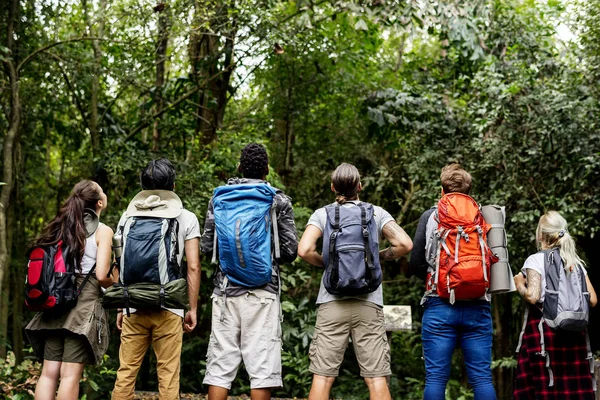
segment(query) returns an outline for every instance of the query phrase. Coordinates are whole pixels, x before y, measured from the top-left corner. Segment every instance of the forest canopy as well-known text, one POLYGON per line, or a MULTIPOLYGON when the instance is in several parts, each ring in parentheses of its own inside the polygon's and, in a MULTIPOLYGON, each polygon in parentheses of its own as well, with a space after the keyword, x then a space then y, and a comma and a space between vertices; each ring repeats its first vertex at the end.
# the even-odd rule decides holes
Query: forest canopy
MULTIPOLYGON (((428 1, 424 0, 163 0, 3 0, 0 10, 0 171, 0 361, 0 395, 9 398, 32 387, 30 371, 37 371, 22 329, 33 315, 23 307, 23 289, 27 249, 79 179, 93 179, 105 189, 109 204, 102 221, 114 228, 131 198, 140 190, 139 173, 148 160, 167 157, 177 168, 176 190, 186 208, 196 214, 202 224, 213 189, 236 175, 240 150, 251 141, 264 144, 269 154, 269 182, 291 196, 300 235, 311 212, 333 200, 329 175, 340 162, 354 163, 362 174, 361 199, 383 206, 411 236, 421 214, 440 197, 439 171, 447 162, 458 161, 473 175, 473 196, 479 203, 505 205, 511 265, 515 273, 536 248, 535 229, 540 214, 554 209, 563 213, 588 265, 591 281, 600 287, 597 271, 600 222, 600 86, 600 3, 592 1, 528 0, 428 1)), ((322 272, 299 259, 283 268, 283 385, 278 397, 305 397, 310 386, 308 351, 316 316, 315 301, 322 272)), ((414 330, 392 334, 392 398, 421 398, 424 382, 420 332, 422 280, 409 276, 406 259, 384 264, 384 295, 386 304, 411 305, 414 330)), ((514 358, 523 307, 517 295, 502 295, 493 299, 495 386, 500 398, 510 398, 514 358)), ((198 328, 183 339, 182 392, 201 393, 210 325, 210 297, 214 267, 203 258, 198 328)), ((118 361, 118 333, 113 325, 110 349, 102 366, 87 369, 83 383, 87 398, 105 398, 112 388, 118 361)), ((332 393, 337 398, 366 398, 367 392, 352 354, 348 354, 332 393)), ((459 359, 455 359, 448 398, 473 398, 459 359)), ((155 390, 156 376, 150 355, 137 382, 139 390, 155 390)), ((598 316, 592 312, 591 339, 594 350, 600 349, 598 316)), ((248 392, 248 382, 241 373, 234 385, 234 393, 248 392)))

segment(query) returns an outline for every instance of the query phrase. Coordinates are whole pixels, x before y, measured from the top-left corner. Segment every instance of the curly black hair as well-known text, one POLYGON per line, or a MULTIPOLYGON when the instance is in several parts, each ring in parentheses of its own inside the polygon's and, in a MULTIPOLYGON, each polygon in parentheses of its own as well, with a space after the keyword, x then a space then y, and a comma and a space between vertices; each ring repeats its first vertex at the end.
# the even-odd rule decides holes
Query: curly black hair
POLYGON ((163 158, 155 160, 149 162, 141 173, 140 180, 141 185, 144 190, 173 190, 175 181, 176 173, 173 165, 167 158, 163 158))
POLYGON ((259 144, 251 143, 244 147, 241 153, 239 169, 244 178, 257 179, 262 179, 268 174, 268 156, 265 147, 259 144))

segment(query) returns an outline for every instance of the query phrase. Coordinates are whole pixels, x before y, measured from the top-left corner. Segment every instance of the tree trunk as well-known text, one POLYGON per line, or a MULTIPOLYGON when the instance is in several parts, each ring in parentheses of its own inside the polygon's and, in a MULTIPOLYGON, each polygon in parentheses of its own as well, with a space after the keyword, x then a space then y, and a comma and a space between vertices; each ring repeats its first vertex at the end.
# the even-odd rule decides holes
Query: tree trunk
MULTIPOLYGON (((19 92, 19 79, 17 71, 13 61, 5 61, 9 73, 11 105, 8 130, 4 137, 3 154, 3 166, 2 181, 5 185, 0 186, 1 193, 0 194, 0 293, 4 293, 4 276, 7 271, 9 264, 9 258, 7 216, 9 209, 11 196, 14 185, 14 157, 13 152, 15 141, 18 136, 21 118, 21 108, 19 92)), ((13 0, 13 11, 18 6, 18 0, 13 0)))
MULTIPOLYGON (((155 56, 156 72, 154 98, 154 105, 155 111, 159 111, 163 109, 164 102, 162 93, 165 80, 166 64, 169 35, 169 5, 164 3, 160 3, 153 9, 159 14, 158 21, 158 35, 155 56)), ((161 133, 160 129, 161 115, 154 120, 152 138, 153 142, 152 147, 152 151, 156 152, 159 148, 159 144, 161 133)))
MULTIPOLYGON (((11 284, 7 284, 4 289, 0 294, 0 360, 6 359, 7 352, 8 338, 8 328, 9 310, 11 291, 11 284)), ((12 273, 9 267, 4 274, 4 278, 6 282, 10 282, 11 274, 12 273)))
POLYGON ((199 93, 197 103, 195 137, 200 137, 200 142, 203 147, 207 146, 214 142, 217 136, 217 132, 222 126, 228 97, 230 82, 234 69, 234 49, 236 30, 236 20, 231 17, 230 9, 233 8, 231 2, 216 2, 212 0, 195 0, 194 5, 195 9, 194 26, 202 26, 206 23, 201 16, 206 14, 206 8, 214 12, 214 18, 209 22, 213 29, 209 31, 192 31, 189 50, 192 76, 197 85, 203 85, 202 89, 199 93), (225 37, 224 46, 220 47, 220 35, 225 37), (224 54, 224 61, 221 67, 218 60, 224 54))
MULTIPOLYGON (((94 55, 94 63, 93 67, 91 89, 89 109, 89 126, 93 155, 95 156, 99 155, 101 150, 101 136, 99 130, 98 111, 98 107, 100 92, 100 77, 102 74, 102 52, 100 40, 93 40, 92 43, 94 55)), ((97 29, 94 33, 92 20, 88 16, 87 1, 83 0, 84 12, 90 35, 99 38, 103 37, 105 25, 105 14, 107 7, 107 0, 100 0, 97 18, 97 29)))

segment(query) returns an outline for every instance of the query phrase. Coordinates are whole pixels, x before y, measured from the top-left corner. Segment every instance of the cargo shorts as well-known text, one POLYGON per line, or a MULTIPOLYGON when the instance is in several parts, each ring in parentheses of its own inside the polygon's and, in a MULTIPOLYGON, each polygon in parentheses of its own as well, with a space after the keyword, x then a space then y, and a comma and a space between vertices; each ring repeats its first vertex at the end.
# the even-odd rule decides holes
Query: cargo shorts
POLYGON ((281 353, 282 349, 279 300, 277 295, 261 289, 257 289, 235 297, 230 296, 226 297, 213 295, 212 302, 212 320, 211 333, 207 355, 206 373, 202 384, 230 389, 232 383, 236 376, 238 368, 242 361, 250 378, 250 389, 282 387, 281 366, 281 353))
POLYGON ((56 330, 49 333, 45 341, 44 354, 44 360, 53 361, 58 361, 71 363, 94 364, 95 357, 86 337, 82 335, 75 334, 66 330, 56 330))
POLYGON ((317 375, 329 377, 337 377, 343 360, 350 336, 360 369, 361 376, 366 378, 391 376, 390 349, 387 338, 382 307, 368 301, 355 299, 330 301, 319 305, 314 335, 309 350, 310 364, 309 371, 317 375))

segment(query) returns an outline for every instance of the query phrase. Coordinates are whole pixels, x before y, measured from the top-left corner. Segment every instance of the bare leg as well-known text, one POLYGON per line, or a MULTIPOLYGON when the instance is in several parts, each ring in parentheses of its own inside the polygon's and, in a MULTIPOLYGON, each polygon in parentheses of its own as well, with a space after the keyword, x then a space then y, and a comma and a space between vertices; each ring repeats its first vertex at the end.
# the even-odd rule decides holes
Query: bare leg
POLYGON ((61 378, 57 398, 57 400, 77 400, 79 397, 79 384, 85 364, 81 363, 75 363, 63 362, 60 371, 61 378))
POLYGON ((371 400, 391 400, 391 397, 386 377, 374 377, 372 378, 364 378, 365 381, 369 389, 370 397, 371 400))
POLYGON ((35 395, 35 400, 54 400, 56 395, 56 391, 60 375, 62 361, 54 361, 44 360, 41 375, 36 386, 35 395))
POLYGON ((329 377, 317 375, 313 375, 313 380, 312 385, 310 391, 308 400, 328 400, 331 388, 335 380, 335 377, 329 377))
POLYGON ((208 391, 208 400, 227 400, 228 389, 222 387, 216 386, 214 386, 210 385, 208 391))
POLYGON ((271 389, 269 388, 261 388, 259 389, 251 389, 251 400, 270 400, 271 398, 271 389))

